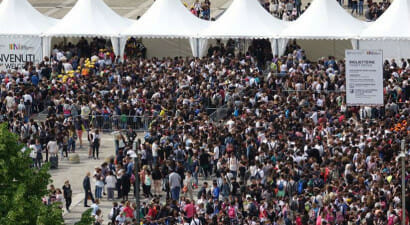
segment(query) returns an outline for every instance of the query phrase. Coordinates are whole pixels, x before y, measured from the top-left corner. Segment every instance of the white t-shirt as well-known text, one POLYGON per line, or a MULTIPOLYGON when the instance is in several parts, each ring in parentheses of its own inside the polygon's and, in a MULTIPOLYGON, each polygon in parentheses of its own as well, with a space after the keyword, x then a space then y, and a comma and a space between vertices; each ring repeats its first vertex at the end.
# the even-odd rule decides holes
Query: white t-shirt
POLYGON ((105 180, 106 182, 106 187, 109 188, 114 188, 116 187, 116 183, 117 181, 115 177, 111 175, 107 176, 105 180))
POLYGON ((57 154, 58 150, 57 142, 55 141, 49 141, 47 145, 48 150, 50 154, 57 154))
POLYGON ((32 96, 30 94, 26 94, 24 95, 23 96, 24 102, 28 102, 32 103, 33 99, 32 101, 32 96))
POLYGON ((154 142, 152 145, 152 153, 153 157, 157 157, 158 155, 158 151, 159 147, 157 143, 154 142))
POLYGON ((69 63, 63 63, 64 71, 66 72, 74 70, 73 69, 71 64, 69 63))
POLYGON ((193 218, 190 224, 191 225, 202 225, 202 222, 197 218, 193 218))
POLYGON ((10 96, 7 96, 6 99, 6 104, 7 108, 11 108, 14 107, 15 103, 15 101, 14 97, 10 96))
POLYGON ((238 167, 238 162, 236 158, 235 157, 231 157, 230 159, 229 157, 229 169, 232 171, 237 171, 238 167))
POLYGON ((30 150, 31 150, 30 155, 31 158, 35 159, 37 154, 37 150, 36 146, 32 144, 32 145, 29 146, 30 150))
POLYGON ((216 160, 220 159, 219 158, 219 146, 216 146, 214 149, 213 153, 214 153, 213 159, 216 160))

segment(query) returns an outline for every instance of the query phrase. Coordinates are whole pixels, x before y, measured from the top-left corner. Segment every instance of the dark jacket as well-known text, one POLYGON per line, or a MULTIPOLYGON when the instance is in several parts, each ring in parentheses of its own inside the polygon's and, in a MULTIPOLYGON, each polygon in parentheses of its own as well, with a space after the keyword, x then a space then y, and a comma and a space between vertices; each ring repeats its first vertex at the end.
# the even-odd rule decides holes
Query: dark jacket
POLYGON ((62 188, 63 190, 63 195, 65 199, 71 199, 72 197, 72 193, 71 186, 70 184, 67 188, 64 184, 62 188))
POLYGON ((90 178, 87 176, 86 176, 83 181, 83 187, 85 191, 91 190, 90 178))
POLYGON ((121 178, 122 190, 124 195, 128 194, 130 191, 130 177, 126 174, 124 174, 121 178))

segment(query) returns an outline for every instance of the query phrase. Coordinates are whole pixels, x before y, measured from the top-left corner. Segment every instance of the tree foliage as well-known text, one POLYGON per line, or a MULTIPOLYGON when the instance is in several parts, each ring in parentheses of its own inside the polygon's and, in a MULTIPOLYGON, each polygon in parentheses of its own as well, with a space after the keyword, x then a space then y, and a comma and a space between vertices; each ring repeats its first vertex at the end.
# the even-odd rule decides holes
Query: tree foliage
POLYGON ((95 218, 91 216, 92 209, 89 209, 84 212, 83 213, 80 221, 74 224, 77 225, 92 225, 95 220, 95 218))
POLYGON ((61 209, 54 205, 47 206, 42 203, 42 199, 47 193, 47 186, 51 181, 49 172, 48 174, 49 167, 47 163, 40 169, 30 168, 32 160, 29 156, 29 151, 22 151, 26 147, 19 143, 17 136, 9 131, 4 123, 0 127, 0 225, 13 225, 17 224, 22 225, 40 224, 45 225, 51 224, 56 225, 63 224, 61 209))

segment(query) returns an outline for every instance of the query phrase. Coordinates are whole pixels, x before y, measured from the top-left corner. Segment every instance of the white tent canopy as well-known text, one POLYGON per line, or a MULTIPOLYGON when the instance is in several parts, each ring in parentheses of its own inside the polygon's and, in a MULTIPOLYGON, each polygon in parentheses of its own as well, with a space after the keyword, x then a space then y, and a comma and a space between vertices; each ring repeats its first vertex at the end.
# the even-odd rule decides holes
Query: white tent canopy
POLYGON ((78 0, 72 9, 54 26, 45 32, 45 36, 62 37, 118 37, 120 32, 131 24, 131 20, 122 17, 117 14, 101 0, 78 0))
POLYGON ((359 35, 368 25, 368 23, 355 18, 338 4, 337 0, 313 0, 313 1, 306 11, 294 22, 280 34, 280 37, 284 39, 297 39, 302 48, 306 49, 307 57, 312 59, 316 59, 321 56, 326 55, 332 55, 338 58, 344 58, 345 49, 356 48, 356 41, 359 35), (320 42, 315 40, 322 40, 320 42))
POLYGON ((364 30, 360 35, 360 39, 383 40, 410 40, 410 4, 409 0, 394 0, 391 6, 387 10, 387 11, 380 16, 375 22, 364 30))
POLYGON ((56 23, 57 20, 46 16, 37 11, 27 0, 3 0, 0 6, 0 36, 39 36, 46 30, 56 23))
POLYGON ((261 5, 258 0, 234 0, 228 9, 224 12, 220 18, 216 20, 213 24, 203 31, 200 36, 205 38, 214 39, 227 39, 231 38, 242 39, 268 39, 277 37, 283 29, 287 26, 288 22, 277 19, 268 13, 261 5))
POLYGON ((103 0, 78 0, 72 9, 54 26, 45 32, 44 35, 48 37, 98 37, 111 38, 115 55, 120 55, 119 49, 120 49, 118 40, 120 31, 131 25, 132 21, 129 19, 122 17, 116 13, 103 2, 103 0))
POLYGON ((43 58, 42 44, 44 43, 42 40, 41 34, 55 24, 57 20, 46 16, 37 11, 27 0, 3 0, 0 6, 0 53, 1 57, 0 62, 0 69, 19 68, 29 61, 37 63, 43 58))
POLYGON ((198 18, 188 11, 179 0, 156 0, 150 8, 142 15, 140 19, 133 23, 129 28, 125 29, 120 34, 125 38, 131 37, 150 38, 173 39, 190 39, 192 50, 195 56, 203 55, 206 49, 206 41, 195 39, 201 30, 205 29, 211 22, 204 20, 198 18))
POLYGON ((360 49, 382 49, 384 58, 388 59, 397 58, 395 59, 406 58, 410 58, 410 2, 407 0, 394 0, 391 6, 376 21, 361 33, 360 38, 361 38, 359 46, 360 49))
POLYGON ((359 35, 367 26, 366 22, 356 19, 340 6, 336 0, 314 0, 309 7, 300 17, 281 33, 281 38, 294 39, 307 39, 342 40, 346 40, 358 38, 359 35))
POLYGON ((278 19, 274 17, 263 8, 258 0, 234 0, 224 14, 210 26, 202 32, 200 36, 204 38, 213 39, 270 39, 273 53, 281 55, 284 51, 287 43, 283 41, 278 42, 275 38, 288 26, 289 22, 278 19))

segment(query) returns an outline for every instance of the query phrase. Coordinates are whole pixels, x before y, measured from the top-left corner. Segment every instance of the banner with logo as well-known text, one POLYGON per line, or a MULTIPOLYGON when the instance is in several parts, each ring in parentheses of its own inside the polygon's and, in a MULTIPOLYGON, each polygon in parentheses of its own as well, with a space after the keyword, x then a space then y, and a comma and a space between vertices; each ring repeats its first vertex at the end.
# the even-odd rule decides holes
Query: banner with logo
POLYGON ((383 54, 382 50, 346 50, 346 98, 348 106, 378 106, 384 104, 383 97, 383 54))
POLYGON ((42 57, 42 53, 41 38, 39 37, 0 37, 0 70, 13 69, 18 68, 20 69, 25 66, 26 62, 32 62, 37 63, 41 61, 42 57))

